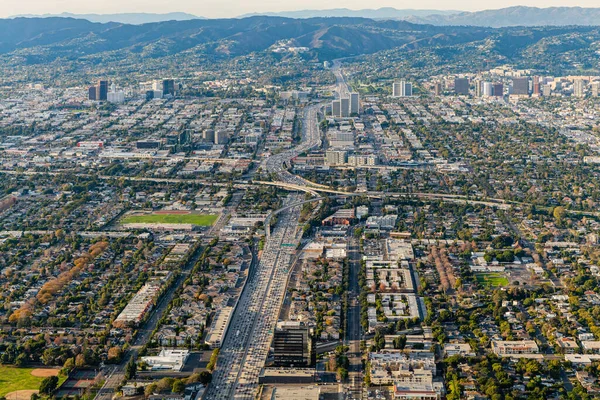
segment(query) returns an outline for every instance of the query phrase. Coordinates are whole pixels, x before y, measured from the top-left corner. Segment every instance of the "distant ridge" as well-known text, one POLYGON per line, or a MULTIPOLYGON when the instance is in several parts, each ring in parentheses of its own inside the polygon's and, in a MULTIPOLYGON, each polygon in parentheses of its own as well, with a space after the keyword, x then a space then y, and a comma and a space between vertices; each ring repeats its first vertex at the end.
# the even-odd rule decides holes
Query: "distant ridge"
POLYGON ((564 7, 552 7, 544 8, 520 6, 473 12, 440 10, 399 9, 391 8, 353 10, 342 8, 323 10, 304 10, 280 12, 271 12, 248 14, 240 17, 260 15, 303 19, 324 17, 328 18, 335 17, 351 17, 366 18, 378 20, 403 20, 418 24, 428 24, 440 26, 473 26, 497 28, 519 26, 568 26, 574 25, 587 26, 600 26, 600 8, 564 7))
POLYGON ((586 26, 600 26, 600 8, 564 7, 552 7, 544 8, 520 6, 516 6, 494 10, 487 10, 475 12, 463 12, 450 15, 442 14, 432 14, 425 16, 411 16, 403 19, 414 23, 444 26, 460 26, 464 25, 499 28, 517 26, 569 26, 573 25, 586 26))
POLYGON ((324 10, 303 10, 293 11, 275 12, 253 13, 241 15, 239 18, 243 18, 253 16, 273 16, 282 17, 303 19, 325 17, 354 17, 376 19, 406 19, 412 17, 426 17, 432 15, 448 15, 462 13, 462 11, 434 10, 408 9, 397 9, 390 7, 375 9, 369 9, 353 10, 345 8, 340 8, 324 10))
POLYGON ((102 23, 114 22, 127 24, 138 25, 148 23, 152 23, 168 21, 184 21, 196 19, 204 19, 203 17, 199 17, 191 14, 180 12, 176 12, 160 14, 148 13, 129 13, 107 14, 76 14, 64 12, 60 14, 26 15, 16 15, 9 18, 18 18, 22 17, 27 18, 51 18, 56 17, 67 18, 84 19, 91 22, 102 23))

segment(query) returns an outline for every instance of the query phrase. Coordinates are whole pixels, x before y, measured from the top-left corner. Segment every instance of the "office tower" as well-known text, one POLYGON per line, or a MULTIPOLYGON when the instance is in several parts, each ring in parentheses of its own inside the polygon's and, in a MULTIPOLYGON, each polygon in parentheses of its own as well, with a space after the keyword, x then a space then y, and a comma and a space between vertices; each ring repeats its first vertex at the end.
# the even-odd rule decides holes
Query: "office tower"
POLYGON ((97 90, 96 86, 90 86, 88 89, 88 96, 89 100, 93 100, 93 101, 97 100, 97 90))
POLYGON ((412 84, 403 80, 399 82, 395 82, 393 85, 393 97, 408 97, 412 96, 412 84))
POLYGON ((360 110, 359 93, 351 93, 350 96, 350 114, 359 114, 360 110))
POLYGON ((497 84, 493 84, 493 95, 497 97, 503 97, 504 93, 504 85, 501 83, 495 83, 497 84))
POLYGON ((521 77, 523 78, 513 78, 512 94, 515 95, 529 95, 529 78, 525 77, 521 77))
POLYGON ((308 328, 298 323, 293 325, 281 324, 275 329, 273 340, 273 347, 274 365, 280 367, 311 367, 314 363, 314 348, 311 336, 308 328))
POLYGON ((600 82, 593 82, 591 86, 591 93, 593 97, 598 97, 600 94, 600 82))
POLYGON ((350 116, 350 99, 346 98, 342 98, 341 100, 340 98, 341 106, 341 117, 346 118, 350 116))
POLYGON ((221 145, 227 144, 228 142, 229 136, 228 132, 224 130, 219 130, 221 131, 217 131, 214 135, 214 144, 221 145))
POLYGON ((475 96, 478 97, 482 97, 483 95, 483 86, 485 82, 483 82, 479 80, 475 80, 474 82, 475 88, 475 96))
POLYGON ((492 83, 490 82, 483 82, 483 88, 482 92, 483 96, 488 97, 492 97, 493 95, 493 91, 494 87, 492 83))
POLYGON ((102 101, 106 101, 107 100, 108 88, 108 81, 104 80, 99 80, 97 85, 96 92, 96 100, 102 101))
POLYGON ((341 117, 341 101, 339 100, 334 100, 332 103, 332 115, 335 117, 341 117))
POLYGON ((466 78, 456 78, 454 81, 454 88, 455 94, 462 95, 468 95, 469 93, 469 80, 466 78))
POLYGON ((214 143, 215 138, 215 134, 214 130, 210 129, 206 129, 208 130, 203 131, 202 136, 204 141, 212 143, 214 143))
POLYGON ((543 85, 541 89, 542 89, 542 95, 545 96, 550 96, 552 92, 552 90, 551 85, 543 85))
POLYGON ((401 87, 401 83, 399 82, 394 82, 393 85, 392 96, 395 97, 400 97, 401 87))
POLYGON ((154 90, 148 90, 147 92, 146 90, 145 98, 146 96, 146 101, 149 101, 153 99, 154 97, 154 90))
POLYGON ((538 76, 534 76, 533 79, 532 83, 533 95, 535 96, 539 96, 541 93, 541 86, 540 77, 538 76))
POLYGON ((338 150, 327 150, 326 153, 326 161, 325 159, 327 165, 342 165, 347 163, 347 153, 346 151, 338 150))
POLYGON ((125 95, 123 91, 117 91, 115 84, 113 83, 110 90, 107 95, 107 101, 111 103, 123 103, 125 100, 125 95))
POLYGON ((585 87, 585 81, 581 79, 578 79, 574 81, 573 88, 573 95, 577 97, 584 97, 585 95, 584 91, 585 87))
POLYGON ((434 82, 434 93, 436 96, 440 96, 443 92, 443 88, 441 83, 440 82, 436 82, 435 84, 434 82))
POLYGON ((162 83, 162 86, 163 96, 169 95, 174 96, 175 94, 175 87, 174 80, 172 79, 164 79, 162 83))

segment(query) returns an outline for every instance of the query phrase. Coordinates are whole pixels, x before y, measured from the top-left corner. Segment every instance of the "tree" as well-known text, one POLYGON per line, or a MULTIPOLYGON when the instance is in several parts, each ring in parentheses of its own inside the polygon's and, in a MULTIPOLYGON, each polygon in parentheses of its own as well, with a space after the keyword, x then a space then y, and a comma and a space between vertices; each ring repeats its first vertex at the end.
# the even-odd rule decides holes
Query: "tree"
POLYGON ((183 393, 185 390, 185 383, 181 380, 178 379, 174 381, 172 385, 172 392, 175 393, 183 393))
POLYGON ((206 386, 207 385, 212 381, 212 375, 210 372, 206 371, 202 371, 200 374, 200 382, 204 385, 206 386))
POLYGON ((397 349, 403 350, 405 347, 407 342, 407 338, 406 335, 401 335, 395 338, 394 337, 393 344, 394 348, 397 349))
POLYGON ((112 363, 116 363, 120 361, 122 355, 121 348, 117 346, 113 347, 111 347, 108 351, 108 361, 112 363))
POLYGON ((126 365, 125 370, 125 378, 127 379, 131 379, 135 377, 136 376, 137 366, 132 356, 126 365))
POLYGON ((339 378, 341 381, 345 381, 348 377, 348 372, 346 368, 339 367, 337 370, 337 374, 339 378))
POLYGON ((566 213, 565 208, 561 206, 559 206, 554 208, 553 213, 554 218, 559 222, 562 221, 566 213))
POLYGON ((58 377, 56 376, 51 376, 43 379, 40 385, 40 389, 39 390, 41 394, 52 395, 57 388, 58 384, 58 377))
POLYGON ((146 386, 144 392, 146 396, 150 396, 151 395, 157 391, 157 384, 155 383, 149 384, 151 385, 146 386))

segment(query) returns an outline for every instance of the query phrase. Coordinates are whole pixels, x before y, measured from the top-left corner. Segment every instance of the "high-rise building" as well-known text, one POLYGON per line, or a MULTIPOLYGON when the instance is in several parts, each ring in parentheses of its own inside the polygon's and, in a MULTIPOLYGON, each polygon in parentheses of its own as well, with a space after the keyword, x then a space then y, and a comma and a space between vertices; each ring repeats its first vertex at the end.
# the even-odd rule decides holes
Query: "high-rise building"
POLYGON ((474 82, 475 88, 475 96, 477 97, 481 97, 484 95, 483 92, 483 85, 486 83, 479 80, 475 80, 474 82))
POLYGON ((581 79, 578 79, 574 81, 573 88, 573 95, 576 97, 584 97, 585 95, 584 88, 585 90, 585 81, 581 79))
POLYGON ((88 96, 89 100, 93 100, 93 101, 97 100, 97 93, 96 95, 97 90, 96 86, 90 86, 88 89, 88 96))
POLYGON ((202 136, 203 140, 207 142, 214 143, 215 137, 215 133, 213 129, 208 129, 204 131, 203 130, 202 136))
POLYGON ((341 117, 346 118, 348 118, 350 115, 350 99, 348 98, 342 98, 340 99, 341 107, 341 117))
POLYGON ((552 89, 551 85, 547 84, 542 86, 541 91, 542 95, 546 97, 551 96, 552 90, 552 89))
POLYGON ((512 94, 515 95, 529 95, 529 78, 525 77, 520 77, 522 78, 513 78, 512 94))
POLYGON ((350 114, 359 114, 360 112, 360 104, 359 93, 354 92, 350 94, 350 114))
POLYGON ((493 84, 493 95, 496 97, 503 97, 504 93, 504 85, 501 83, 497 83, 493 84))
POLYGON ((273 352, 274 366, 283 367, 309 367, 314 365, 315 357, 315 353, 313 344, 309 329, 299 323, 294 325, 281 324, 275 329, 273 340, 273 352))
POLYGON ((399 82, 394 82, 393 87, 393 97, 408 97, 412 96, 413 93, 412 88, 412 84, 403 80, 399 82))
POLYGON ((332 102, 332 115, 335 117, 341 117, 341 101, 339 100, 335 100, 333 101, 332 102))
POLYGON ((174 96, 175 94, 175 84, 173 79, 164 79, 162 82, 162 88, 163 94, 164 96, 169 95, 174 96))
POLYGON ((598 97, 600 94, 600 82, 593 82, 591 85, 591 93, 593 97, 598 97))
POLYGON ((214 135, 214 144, 221 145, 227 144, 229 139, 229 135, 227 131, 223 130, 218 130, 214 135))
POLYGON ((102 101, 106 101, 107 100, 108 88, 108 81, 104 80, 99 80, 97 85, 96 92, 96 100, 102 101))
POLYGON ((462 95, 468 95, 469 93, 469 82, 468 78, 456 78, 454 81, 454 88, 455 94, 462 95))
POLYGON ((442 84, 443 83, 437 82, 435 83, 434 84, 434 93, 436 96, 440 96, 443 92, 443 88, 442 84))
POLYGON ((494 87, 492 83, 490 82, 483 82, 482 91, 482 95, 486 97, 492 97, 493 95, 493 91, 494 87))
POLYGON ((539 96, 541 93, 541 85, 540 77, 538 76, 534 76, 532 80, 532 92, 534 96, 539 96))
POLYGON ((115 84, 113 83, 110 90, 107 95, 107 101, 110 103, 123 103, 125 100, 125 95, 123 91, 117 90, 115 84))

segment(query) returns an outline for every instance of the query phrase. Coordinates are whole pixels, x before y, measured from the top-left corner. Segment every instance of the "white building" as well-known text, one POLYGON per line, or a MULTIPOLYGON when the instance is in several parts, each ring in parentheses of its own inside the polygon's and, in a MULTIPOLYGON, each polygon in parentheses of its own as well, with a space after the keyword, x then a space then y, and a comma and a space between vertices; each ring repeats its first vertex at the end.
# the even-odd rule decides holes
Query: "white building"
POLYGON ((175 349, 162 349, 160 353, 156 356, 148 356, 140 358, 149 365, 150 365, 153 371, 164 370, 181 371, 189 356, 189 350, 175 349))

